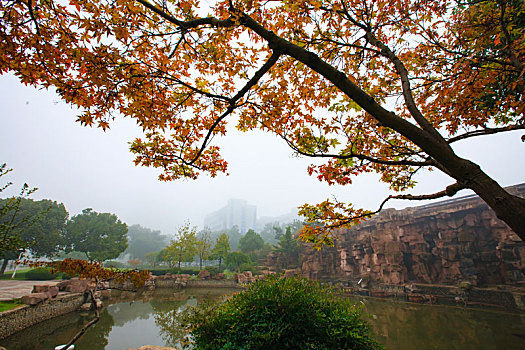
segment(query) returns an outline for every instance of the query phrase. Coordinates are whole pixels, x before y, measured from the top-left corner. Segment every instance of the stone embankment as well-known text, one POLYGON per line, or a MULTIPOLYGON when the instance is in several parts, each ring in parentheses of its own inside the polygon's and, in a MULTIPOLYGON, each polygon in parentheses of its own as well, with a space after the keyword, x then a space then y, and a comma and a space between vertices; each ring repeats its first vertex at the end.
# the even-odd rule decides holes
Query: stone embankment
MULTIPOLYGON (((372 218, 350 229, 343 229, 335 232, 334 247, 324 247, 319 252, 304 245, 301 254, 301 269, 304 276, 314 280, 347 282, 360 279, 377 283, 400 285, 411 283, 440 284, 458 285, 463 282, 467 282, 474 286, 482 286, 504 284, 525 286, 525 243, 503 222, 498 219, 490 208, 476 196, 471 196, 403 210, 387 209, 372 218)), ((508 189, 512 193, 525 197, 525 183, 508 189)))
MULTIPOLYGON (((94 307, 101 308, 103 304, 102 300, 109 299, 122 291, 135 292, 140 290, 128 281, 123 283, 107 282, 98 285, 95 291, 95 284, 87 280, 74 278, 51 285, 35 285, 31 293, 22 297, 21 302, 27 305, 15 309, 0 313, 0 340, 8 336, 40 322, 77 310, 89 311, 94 307), (91 302, 88 294, 89 290, 94 290, 95 302, 91 302)), ((163 276, 151 276, 144 287, 139 288, 152 291, 156 289, 167 289, 178 291, 186 287, 191 288, 239 288, 243 284, 253 282, 256 278, 249 272, 234 275, 234 280, 227 280, 224 274, 211 275, 208 271, 201 271, 199 279, 186 274, 167 274, 163 276)))
POLYGON ((380 298, 391 298, 416 303, 465 306, 466 307, 476 307, 491 308, 510 311, 516 311, 525 312, 525 289, 520 287, 504 286, 496 286, 489 288, 481 288, 473 286, 467 282, 455 285, 417 284, 417 283, 402 285, 382 284, 364 285, 364 287, 357 285, 350 287, 342 287, 343 293, 347 295, 356 295, 380 298))

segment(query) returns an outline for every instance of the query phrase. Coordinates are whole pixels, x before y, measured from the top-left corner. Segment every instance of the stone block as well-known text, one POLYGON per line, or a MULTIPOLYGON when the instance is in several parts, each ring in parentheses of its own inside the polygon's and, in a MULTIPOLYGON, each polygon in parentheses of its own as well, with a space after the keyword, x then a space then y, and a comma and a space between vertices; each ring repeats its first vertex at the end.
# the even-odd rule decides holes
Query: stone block
POLYGON ((57 296, 59 292, 59 291, 58 287, 54 286, 50 286, 45 293, 47 296, 48 294, 48 298, 53 298, 57 296))
POLYGON ((92 304, 90 303, 85 303, 81 305, 79 309, 81 311, 90 311, 92 307, 92 304))
MULTIPOLYGON (((212 279, 217 280, 224 280, 226 279, 226 275, 223 273, 219 273, 215 274, 212 278, 212 279)), ((270 271, 266 271, 264 272, 268 272, 267 274, 269 273, 269 272, 270 271)))
POLYGON ((73 278, 73 279, 59 283, 58 286, 61 291, 71 292, 72 293, 81 293, 85 292, 89 290, 89 281, 87 280, 82 280, 75 278, 73 278))
POLYGON ((33 293, 24 296, 21 298, 21 302, 27 305, 36 305, 48 299, 48 296, 44 293, 33 293))
POLYGON ((96 309, 99 309, 103 308, 103 304, 102 300, 98 299, 95 299, 94 304, 96 309))
POLYGON ((287 277, 291 277, 301 275, 301 270, 299 269, 291 269, 289 270, 285 270, 284 275, 282 276, 287 277))
POLYGON ((198 278, 203 280, 207 280, 210 279, 211 275, 211 273, 207 270, 201 270, 198 275, 198 278))

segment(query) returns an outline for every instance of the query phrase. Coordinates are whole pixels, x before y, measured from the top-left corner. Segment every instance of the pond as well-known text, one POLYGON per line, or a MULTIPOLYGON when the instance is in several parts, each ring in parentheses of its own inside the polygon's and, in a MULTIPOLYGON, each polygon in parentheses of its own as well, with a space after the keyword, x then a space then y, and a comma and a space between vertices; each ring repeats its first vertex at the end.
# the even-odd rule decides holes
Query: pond
MULTIPOLYGON (((525 349, 525 315, 484 310, 456 307, 421 305, 368 298, 355 300, 363 303, 379 339, 389 350, 434 349, 525 349)), ((216 299, 239 290, 223 289, 187 289, 181 292, 174 292, 159 289, 152 294, 142 294, 139 299, 131 293, 127 293, 102 310, 100 321, 88 330, 76 345, 75 350, 120 350, 148 345, 173 346, 177 344, 176 323, 174 316, 179 311, 191 305, 195 305, 207 298, 216 299)), ((65 343, 90 319, 90 315, 74 312, 31 327, 8 338, 0 341, 0 345, 9 350, 48 350, 65 343)))

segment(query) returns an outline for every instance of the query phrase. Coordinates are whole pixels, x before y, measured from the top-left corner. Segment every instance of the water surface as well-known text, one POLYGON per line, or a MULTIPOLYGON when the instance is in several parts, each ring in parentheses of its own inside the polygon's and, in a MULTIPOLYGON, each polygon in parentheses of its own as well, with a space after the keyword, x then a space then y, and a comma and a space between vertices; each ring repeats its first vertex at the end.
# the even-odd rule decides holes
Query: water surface
MULTIPOLYGON (((454 349, 509 349, 525 349, 525 315, 485 310, 456 307, 422 305, 375 299, 355 299, 358 303, 363 303, 378 336, 378 340, 391 350, 454 349)), ((100 321, 88 331, 76 344, 75 350, 120 350, 148 345, 176 346, 180 331, 177 325, 177 314, 188 306, 197 304, 207 298, 216 299, 239 290, 221 289, 188 289, 177 293, 160 289, 153 293, 143 294, 137 299, 133 293, 126 293, 118 300, 101 311, 100 321)), ((67 343, 93 315, 74 312, 42 323, 29 328, 4 340, 0 340, 0 344, 10 350, 49 350, 58 345, 67 343)))

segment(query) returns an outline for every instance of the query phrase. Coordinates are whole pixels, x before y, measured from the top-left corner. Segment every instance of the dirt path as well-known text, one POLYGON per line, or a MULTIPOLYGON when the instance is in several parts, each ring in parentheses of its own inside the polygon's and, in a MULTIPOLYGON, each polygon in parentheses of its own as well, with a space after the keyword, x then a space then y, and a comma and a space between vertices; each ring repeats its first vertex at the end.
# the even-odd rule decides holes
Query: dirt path
POLYGON ((41 281, 31 281, 9 280, 0 280, 0 300, 10 300, 15 298, 19 298, 25 295, 30 294, 33 288, 33 285, 38 285, 47 284, 54 285, 62 281, 61 280, 41 281))

